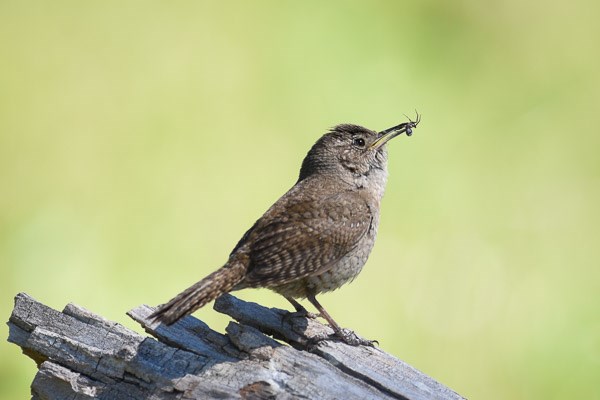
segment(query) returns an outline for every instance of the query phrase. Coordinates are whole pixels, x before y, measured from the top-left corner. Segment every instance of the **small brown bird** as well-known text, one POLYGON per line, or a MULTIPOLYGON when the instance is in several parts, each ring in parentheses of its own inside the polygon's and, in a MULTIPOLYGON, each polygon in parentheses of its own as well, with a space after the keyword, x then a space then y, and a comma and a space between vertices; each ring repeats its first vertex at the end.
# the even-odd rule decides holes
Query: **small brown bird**
POLYGON ((170 325, 225 293, 239 289, 264 287, 275 291, 289 300, 298 312, 307 312, 295 299, 307 298, 318 310, 344 342, 354 345, 373 343, 357 337, 353 332, 341 328, 315 298, 317 294, 334 290, 351 281, 359 274, 373 247, 378 228, 380 204, 387 180, 387 157, 386 142, 404 132, 409 136, 420 121, 418 113, 416 120, 403 123, 378 133, 358 125, 344 124, 334 127, 314 144, 303 161, 298 182, 274 204, 243 236, 231 253, 225 265, 181 293, 155 311, 150 318, 170 325))

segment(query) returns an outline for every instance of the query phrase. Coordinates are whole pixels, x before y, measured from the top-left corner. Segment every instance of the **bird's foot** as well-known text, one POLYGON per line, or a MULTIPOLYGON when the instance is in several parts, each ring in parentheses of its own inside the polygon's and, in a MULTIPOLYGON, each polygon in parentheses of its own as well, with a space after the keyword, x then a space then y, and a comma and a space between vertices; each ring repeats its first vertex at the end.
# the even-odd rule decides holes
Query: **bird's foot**
POLYGON ((371 340, 365 339, 357 335, 356 333, 349 329, 342 328, 341 330, 333 333, 334 334, 313 337, 309 341, 309 348, 314 348, 318 346, 318 344, 324 341, 330 340, 343 342, 348 345, 353 346, 360 346, 375 347, 375 344, 379 345, 379 342, 376 340, 371 340))
POLYGON ((379 342, 376 340, 371 340, 365 339, 357 335, 356 333, 349 329, 342 328, 339 332, 334 333, 334 336, 338 337, 342 341, 347 344, 353 346, 359 346, 361 345, 370 347, 374 347, 375 344, 379 345, 379 342))
POLYGON ((286 297, 287 300, 291 302, 294 307, 296 311, 294 312, 290 312, 284 316, 284 320, 294 318, 305 318, 314 319, 319 318, 320 314, 311 313, 303 306, 298 302, 292 298, 286 297))
POLYGON ((291 320, 295 318, 304 318, 315 319, 319 317, 321 315, 313 313, 312 313, 303 308, 300 310, 298 310, 294 312, 288 312, 284 315, 282 319, 282 323, 287 323, 293 325, 291 320))

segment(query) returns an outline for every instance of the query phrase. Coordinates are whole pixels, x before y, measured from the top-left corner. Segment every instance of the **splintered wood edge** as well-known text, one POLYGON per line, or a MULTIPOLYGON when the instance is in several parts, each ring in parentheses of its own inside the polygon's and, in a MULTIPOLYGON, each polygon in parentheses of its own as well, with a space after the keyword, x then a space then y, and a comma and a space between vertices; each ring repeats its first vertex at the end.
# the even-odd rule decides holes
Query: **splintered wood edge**
POLYGON ((285 310, 271 309, 239 300, 230 295, 224 296, 215 303, 215 309, 228 314, 240 323, 229 323, 226 335, 214 331, 204 323, 189 316, 171 326, 164 326, 147 320, 153 308, 146 306, 137 307, 127 313, 160 341, 141 335, 74 304, 69 304, 60 312, 46 306, 24 293, 15 296, 15 305, 9 321, 9 341, 18 345, 38 363, 39 370, 32 384, 33 398, 60 399, 73 396, 115 398, 124 397, 166 399, 179 398, 183 392, 186 398, 231 397, 256 393, 304 396, 311 398, 336 398, 343 392, 346 398, 435 399, 462 399, 459 395, 414 368, 377 348, 348 346, 336 341, 321 341, 311 353, 284 346, 265 335, 281 338, 298 348, 313 335, 331 334, 330 328, 308 318, 286 318, 289 314, 285 310))

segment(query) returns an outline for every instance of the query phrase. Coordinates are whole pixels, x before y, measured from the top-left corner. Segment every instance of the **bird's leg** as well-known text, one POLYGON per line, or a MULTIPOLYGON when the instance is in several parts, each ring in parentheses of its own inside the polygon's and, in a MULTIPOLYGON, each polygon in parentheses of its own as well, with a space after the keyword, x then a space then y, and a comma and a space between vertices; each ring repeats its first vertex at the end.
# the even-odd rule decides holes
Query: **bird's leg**
POLYGON ((284 296, 293 306, 295 308, 296 312, 303 312, 308 313, 308 311, 298 302, 293 298, 288 296, 284 296))
POLYGON ((316 299, 315 295, 310 295, 306 297, 317 309, 322 317, 326 320, 335 332, 335 335, 339 337, 342 341, 349 345, 357 346, 362 345, 373 347, 377 341, 368 340, 361 338, 352 331, 348 329, 343 329, 338 325, 324 308, 316 299))
POLYGON ((292 313, 290 313, 289 317, 297 317, 295 316, 307 317, 313 319, 318 317, 320 315, 309 312, 304 306, 303 306, 297 301, 293 298, 288 296, 284 296, 293 306, 295 308, 296 312, 292 313))

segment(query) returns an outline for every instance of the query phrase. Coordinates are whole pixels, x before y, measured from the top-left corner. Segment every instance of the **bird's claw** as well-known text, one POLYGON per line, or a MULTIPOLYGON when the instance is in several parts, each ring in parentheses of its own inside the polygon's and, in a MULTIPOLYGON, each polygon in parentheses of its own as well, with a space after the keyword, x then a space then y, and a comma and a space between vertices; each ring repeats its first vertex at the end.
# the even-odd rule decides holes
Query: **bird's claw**
POLYGON ((308 348, 313 349, 317 347, 321 342, 329 340, 336 341, 340 341, 348 345, 353 346, 360 346, 375 347, 375 344, 379 345, 379 342, 376 340, 371 340, 365 339, 357 335, 356 333, 349 329, 341 329, 341 331, 328 335, 324 335, 316 336, 312 338, 308 341, 308 348))
POLYGON ((356 333, 349 329, 343 329, 339 332, 335 332, 334 336, 337 336, 340 340, 349 345, 354 346, 359 346, 361 345, 370 347, 374 347, 375 344, 379 345, 379 342, 376 340, 371 340, 365 339, 357 335, 356 333))
POLYGON ((309 312, 305 309, 297 311, 293 312, 287 312, 282 318, 282 323, 286 323, 292 325, 294 325, 293 324, 291 320, 295 318, 304 318, 315 319, 319 317, 321 315, 309 312))

